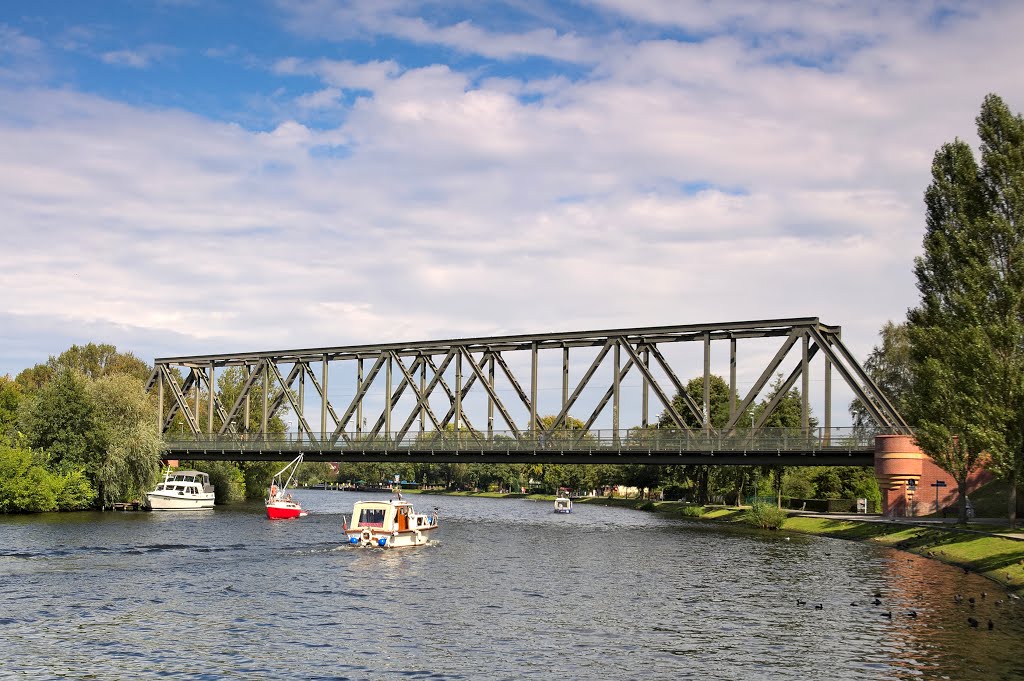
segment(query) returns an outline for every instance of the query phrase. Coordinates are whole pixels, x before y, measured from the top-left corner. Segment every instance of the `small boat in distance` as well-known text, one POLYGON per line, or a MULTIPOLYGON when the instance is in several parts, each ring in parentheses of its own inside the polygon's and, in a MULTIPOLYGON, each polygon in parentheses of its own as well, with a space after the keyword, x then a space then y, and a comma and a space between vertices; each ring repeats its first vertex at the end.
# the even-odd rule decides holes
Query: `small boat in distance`
POLYGON ((554 502, 554 513, 572 513, 572 502, 570 498, 566 496, 559 495, 554 502))
POLYGON ((290 519, 308 515, 287 491, 287 488, 291 483, 298 466, 302 461, 303 455, 301 454, 273 476, 268 496, 265 503, 268 519, 290 519), (288 472, 287 478, 282 482, 282 477, 288 472))
POLYGON ((430 533, 438 528, 438 516, 436 507, 433 514, 417 514, 414 510, 412 503, 402 498, 398 490, 390 501, 358 501, 354 504, 351 525, 343 516, 343 527, 347 537, 347 543, 352 546, 393 548, 425 545, 429 540, 430 533))
POLYGON ((214 488, 209 482, 209 477, 208 473, 192 470, 180 470, 172 473, 168 467, 164 475, 164 480, 156 486, 154 490, 146 493, 146 504, 149 509, 154 511, 169 510, 192 510, 213 509, 215 501, 215 493, 214 488))

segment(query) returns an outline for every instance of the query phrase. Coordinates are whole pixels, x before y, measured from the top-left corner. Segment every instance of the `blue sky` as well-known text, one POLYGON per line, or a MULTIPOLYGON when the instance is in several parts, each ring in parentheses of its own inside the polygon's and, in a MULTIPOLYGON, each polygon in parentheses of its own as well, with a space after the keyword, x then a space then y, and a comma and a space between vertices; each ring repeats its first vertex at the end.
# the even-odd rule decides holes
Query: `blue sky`
POLYGON ((917 302, 911 268, 923 234, 922 195, 935 149, 958 136, 974 143, 974 118, 985 94, 996 91, 1016 111, 1024 110, 1024 75, 1011 65, 1024 62, 1024 6, 1011 2, 707 2, 696 0, 421 2, 113 0, 105 2, 11 2, 0 6, 0 374, 18 372, 77 342, 109 342, 143 357, 513 333, 809 316, 844 326, 844 339, 861 359, 872 349, 879 328, 917 302))

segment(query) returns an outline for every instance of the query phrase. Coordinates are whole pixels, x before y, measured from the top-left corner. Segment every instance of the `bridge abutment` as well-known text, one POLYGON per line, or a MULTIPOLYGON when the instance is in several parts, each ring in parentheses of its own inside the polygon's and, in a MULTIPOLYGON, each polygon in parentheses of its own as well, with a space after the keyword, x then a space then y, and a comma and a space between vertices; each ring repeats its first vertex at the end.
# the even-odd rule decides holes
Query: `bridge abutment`
MULTIPOLYGON (((958 498, 957 484, 952 475, 941 468, 917 446, 912 435, 883 435, 875 437, 875 475, 881 492, 882 514, 893 517, 920 516, 930 515, 957 502, 958 498)), ((980 470, 971 475, 968 481, 968 494, 990 480, 992 476, 988 471, 980 470)))

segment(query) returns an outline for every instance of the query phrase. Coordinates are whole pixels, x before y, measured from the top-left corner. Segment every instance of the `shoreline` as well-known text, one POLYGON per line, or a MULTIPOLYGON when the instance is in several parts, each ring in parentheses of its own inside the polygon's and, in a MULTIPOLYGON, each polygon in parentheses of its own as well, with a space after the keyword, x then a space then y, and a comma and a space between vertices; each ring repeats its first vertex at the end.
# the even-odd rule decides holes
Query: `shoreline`
MULTIPOLYGON (((986 578, 1000 585, 1015 596, 1024 596, 1024 530, 1014 532, 981 522, 966 526, 909 518, 889 520, 876 516, 861 518, 839 515, 834 516, 791 512, 779 532, 789 532, 863 542, 872 542, 958 567, 986 578)), ((750 527, 743 523, 744 507, 704 506, 702 515, 689 515, 683 511, 695 505, 680 502, 622 498, 585 497, 573 500, 574 504, 613 506, 657 513, 678 519, 750 527)), ((442 496, 475 496, 489 498, 509 498, 554 501, 554 494, 506 494, 491 492, 460 492, 426 491, 419 494, 438 494, 442 496)))
MULTIPOLYGON (((789 532, 863 542, 872 542, 958 567, 986 578, 1001 585, 1009 594, 1024 596, 1024 531, 1010 537, 1010 531, 979 523, 975 527, 944 524, 909 518, 894 520, 873 516, 864 519, 803 513, 790 513, 779 532, 789 532)), ((740 524, 746 509, 734 507, 704 507, 705 511, 701 516, 685 516, 682 509, 690 505, 679 502, 663 502, 638 499, 594 499, 579 502, 618 506, 659 513, 682 519, 727 524, 740 524)))

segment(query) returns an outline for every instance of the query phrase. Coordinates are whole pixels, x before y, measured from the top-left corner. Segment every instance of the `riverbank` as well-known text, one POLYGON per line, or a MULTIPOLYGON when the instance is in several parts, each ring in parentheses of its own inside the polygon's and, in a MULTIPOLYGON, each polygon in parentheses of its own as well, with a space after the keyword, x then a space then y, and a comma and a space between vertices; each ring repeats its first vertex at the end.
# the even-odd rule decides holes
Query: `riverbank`
MULTIPOLYGON (((861 518, 791 513, 780 531, 824 536, 856 541, 870 541, 963 568, 1003 585, 1011 592, 1024 595, 1024 532, 1008 532, 1007 527, 981 523, 964 526, 905 518, 894 521, 875 516, 861 518)), ((620 506, 655 512, 689 520, 742 524, 745 508, 707 507, 699 516, 685 509, 695 507, 676 502, 661 502, 638 499, 587 498, 577 503, 620 506)))
MULTIPOLYGON (((1009 532, 1007 527, 985 522, 978 522, 965 526, 913 518, 905 518, 894 521, 875 516, 837 516, 791 512, 779 532, 791 532, 857 541, 869 541, 953 565, 983 576, 1006 587, 1008 591, 1024 596, 1024 531, 1009 532)), ((679 502, 599 497, 584 497, 573 503, 623 507, 654 512, 672 517, 727 524, 743 524, 744 508, 728 507, 697 507, 679 502)), ((553 501, 554 495, 532 494, 504 494, 492 492, 433 492, 426 493, 495 498, 511 498, 553 501)))

